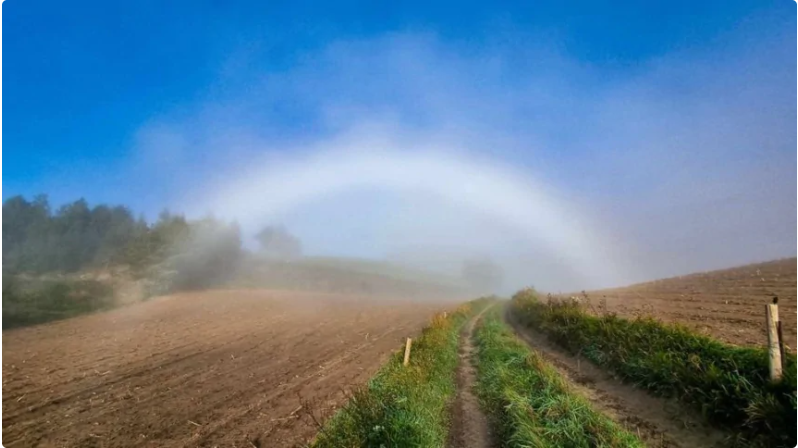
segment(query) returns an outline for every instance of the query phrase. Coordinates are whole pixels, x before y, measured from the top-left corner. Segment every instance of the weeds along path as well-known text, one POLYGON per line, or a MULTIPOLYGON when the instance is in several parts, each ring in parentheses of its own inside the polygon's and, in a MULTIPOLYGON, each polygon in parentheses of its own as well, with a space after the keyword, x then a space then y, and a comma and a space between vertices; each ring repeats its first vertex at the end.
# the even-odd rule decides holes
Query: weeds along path
POLYGON ((459 362, 456 375, 457 385, 457 390, 452 409, 452 423, 450 431, 449 448, 487 448, 497 446, 490 432, 490 426, 486 416, 481 410, 479 400, 474 391, 477 379, 475 365, 475 347, 473 341, 474 330, 483 315, 491 308, 497 305, 491 305, 475 316, 465 325, 460 335, 459 362))
POLYGON ((321 427, 311 448, 366 447, 445 447, 450 438, 451 428, 449 416, 457 389, 456 376, 459 360, 460 335, 465 327, 472 322, 472 316, 491 304, 488 299, 479 299, 462 305, 449 315, 440 313, 434 314, 428 325, 413 343, 408 364, 403 363, 402 351, 395 351, 387 362, 365 386, 354 390, 348 403, 321 427))
POLYGON ((729 434, 709 426, 702 421, 701 416, 672 400, 652 396, 645 391, 624 383, 582 357, 574 356, 547 340, 546 336, 517 324, 507 308, 504 313, 505 318, 517 335, 553 365, 573 386, 575 391, 589 400, 596 409, 603 412, 652 447, 719 447, 726 446, 725 440, 729 434))

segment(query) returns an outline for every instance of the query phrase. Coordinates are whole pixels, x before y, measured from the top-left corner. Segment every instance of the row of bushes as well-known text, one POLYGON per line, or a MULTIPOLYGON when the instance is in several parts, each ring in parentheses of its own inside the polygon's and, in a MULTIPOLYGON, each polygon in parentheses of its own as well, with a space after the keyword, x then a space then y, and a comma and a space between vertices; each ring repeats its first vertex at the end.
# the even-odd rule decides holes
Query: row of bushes
POLYGON ((737 443, 754 446, 776 446, 791 447, 796 445, 796 356, 787 355, 784 380, 774 384, 769 381, 768 357, 766 349, 730 346, 679 325, 665 324, 652 318, 624 319, 612 314, 590 315, 577 303, 566 301, 541 302, 533 290, 523 290, 513 297, 511 309, 515 320, 544 332, 549 338, 569 350, 613 371, 625 379, 658 395, 677 398, 699 410, 711 423, 734 431, 737 435, 737 443))
POLYGON ((487 305, 487 300, 478 300, 465 305, 447 317, 436 315, 431 323, 413 343, 410 366, 402 366, 402 351, 397 351, 366 386, 354 392, 348 404, 335 415, 320 432, 313 446, 318 448, 359 447, 365 446, 386 447, 423 447, 444 446, 447 439, 448 429, 447 405, 455 390, 455 373, 458 362, 458 335, 464 323, 475 313, 487 305))
POLYGON ((555 369, 515 337, 509 327, 502 322, 497 310, 488 314, 475 335, 479 349, 477 369, 477 390, 504 447, 644 447, 638 438, 626 431, 606 416, 592 409, 589 403, 571 391, 566 382, 555 369))
POLYGON ((2 329, 8 329, 43 323, 68 318, 87 313, 110 308, 114 306, 114 294, 111 286, 97 281, 89 280, 46 280, 24 281, 6 273, 3 277, 2 304, 2 329))

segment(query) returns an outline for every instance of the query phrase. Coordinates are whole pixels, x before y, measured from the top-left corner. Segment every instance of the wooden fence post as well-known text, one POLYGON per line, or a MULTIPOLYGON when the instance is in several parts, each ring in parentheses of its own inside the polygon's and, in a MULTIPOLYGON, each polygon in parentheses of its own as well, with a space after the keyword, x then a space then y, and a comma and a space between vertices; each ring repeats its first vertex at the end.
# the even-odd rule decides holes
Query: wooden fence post
POLYGON ((411 338, 407 338, 404 355, 403 365, 406 366, 409 364, 412 340, 411 338))
POLYGON ((778 330, 779 323, 778 306, 776 303, 766 305, 766 312, 768 344, 769 359, 770 377, 770 381, 775 382, 780 381, 783 373, 782 368, 782 360, 778 330))
POLYGON ((777 327, 779 346, 780 357, 783 364, 786 357, 785 355, 784 340, 782 324, 782 321, 779 320, 777 323, 777 327))

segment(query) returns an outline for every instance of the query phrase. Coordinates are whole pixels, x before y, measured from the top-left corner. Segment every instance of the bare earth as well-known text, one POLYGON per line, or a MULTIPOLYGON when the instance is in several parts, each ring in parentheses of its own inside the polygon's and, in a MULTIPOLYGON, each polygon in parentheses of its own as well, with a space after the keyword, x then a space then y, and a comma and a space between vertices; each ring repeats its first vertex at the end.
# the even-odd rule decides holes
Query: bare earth
POLYGON ((582 357, 572 355, 550 341, 542 334, 517 324, 510 313, 505 313, 506 320, 510 323, 519 337, 544 358, 567 380, 574 391, 589 401, 594 407, 614 420, 628 431, 638 436, 649 447, 705 447, 709 448, 726 446, 726 433, 708 426, 698 413, 684 407, 674 400, 656 397, 643 390, 621 381, 611 374, 582 357))
POLYGON ((475 364, 476 350, 473 340, 475 326, 479 323, 481 317, 489 308, 485 308, 479 315, 472 318, 465 326, 460 335, 459 363, 456 375, 457 381, 457 388, 456 395, 452 404, 452 418, 448 448, 489 448, 498 445, 491 433, 488 419, 482 411, 474 389, 477 381, 475 364))
POLYGON ((730 269, 690 275, 640 284, 622 288, 588 292, 592 306, 597 307, 600 300, 606 299, 608 310, 625 316, 644 315, 654 316, 664 321, 679 322, 729 343, 740 345, 766 345, 764 306, 778 295, 785 342, 791 352, 796 351, 796 259, 792 258, 730 269))
POLYGON ((343 390, 370 378, 392 350, 401 348, 403 338, 419 332, 434 312, 447 308, 447 303, 413 302, 323 294, 239 290, 181 294, 113 311, 42 326, 3 332, 3 444, 8 447, 220 446, 259 447, 297 446, 310 441, 317 431, 314 420, 322 421, 346 400, 343 390))

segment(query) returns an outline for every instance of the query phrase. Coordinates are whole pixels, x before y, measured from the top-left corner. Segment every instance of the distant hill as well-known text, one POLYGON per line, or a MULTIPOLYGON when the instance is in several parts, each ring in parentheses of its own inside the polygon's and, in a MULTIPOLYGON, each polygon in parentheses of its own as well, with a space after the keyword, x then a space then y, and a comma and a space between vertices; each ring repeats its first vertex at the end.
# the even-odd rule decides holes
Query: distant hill
POLYGON ((278 261, 261 259, 252 257, 233 280, 229 282, 229 286, 295 290, 376 295, 433 296, 443 296, 462 297, 465 292, 463 285, 453 278, 377 260, 327 257, 310 257, 289 261, 278 261))
POLYGON ((357 258, 331 257, 305 257, 300 261, 304 264, 311 266, 317 266, 338 268, 368 274, 377 274, 404 280, 447 285, 457 287, 462 287, 463 285, 460 279, 455 277, 437 273, 396 263, 380 260, 357 258))

